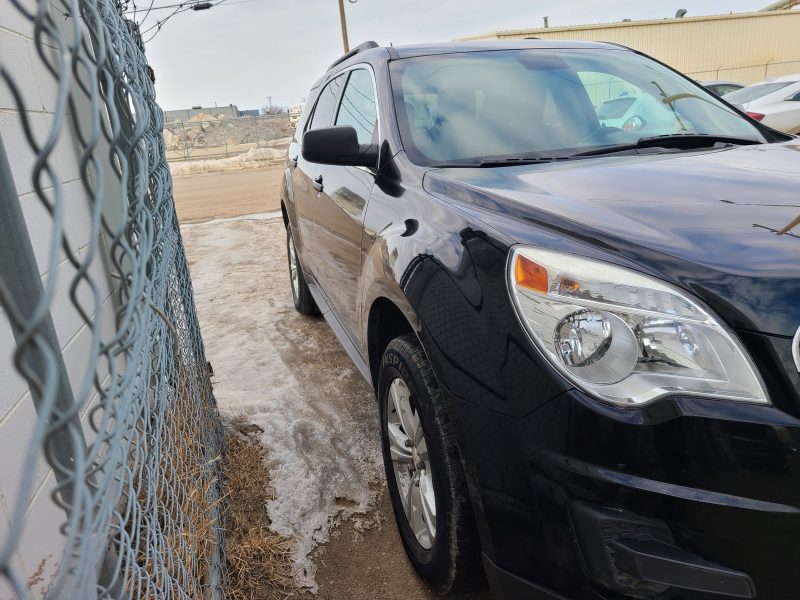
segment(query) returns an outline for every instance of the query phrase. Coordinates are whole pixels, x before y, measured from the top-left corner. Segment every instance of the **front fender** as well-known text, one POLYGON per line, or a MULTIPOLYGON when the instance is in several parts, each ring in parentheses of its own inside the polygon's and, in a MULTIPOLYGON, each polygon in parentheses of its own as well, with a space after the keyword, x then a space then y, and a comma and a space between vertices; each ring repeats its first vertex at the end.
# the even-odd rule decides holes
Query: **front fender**
POLYGON ((393 251, 397 246, 397 233, 386 232, 377 237, 368 249, 365 256, 362 271, 361 310, 363 327, 359 333, 359 340, 367 355, 368 343, 368 317, 372 306, 378 300, 382 298, 390 301, 400 310, 415 332, 419 336, 421 332, 419 321, 411 304, 400 286, 400 278, 396 276, 392 257, 393 251))
POLYGON ((386 298, 399 308, 418 336, 442 385, 449 385, 449 375, 453 371, 444 366, 455 352, 448 345, 454 341, 446 332, 446 322, 426 300, 431 297, 440 296, 445 304, 465 302, 473 308, 483 302, 465 240, 471 235, 468 223, 425 192, 414 190, 404 195, 402 204, 395 201, 379 206, 371 202, 365 234, 365 253, 361 280, 364 287, 361 291, 363 322, 360 341, 366 349, 368 345, 368 315, 373 303, 380 298, 386 298), (445 277, 436 290, 428 289, 431 278, 438 279, 437 273, 445 277))

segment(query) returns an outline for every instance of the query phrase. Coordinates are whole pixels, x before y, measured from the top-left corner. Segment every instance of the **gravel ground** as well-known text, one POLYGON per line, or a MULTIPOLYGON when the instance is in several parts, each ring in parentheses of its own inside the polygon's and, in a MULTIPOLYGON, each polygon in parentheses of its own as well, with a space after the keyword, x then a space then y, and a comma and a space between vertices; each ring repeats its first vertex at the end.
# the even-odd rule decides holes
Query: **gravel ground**
POLYGON ((175 176, 173 180, 173 188, 179 220, 183 223, 205 221, 217 218, 267 212, 280 209, 280 189, 284 167, 271 168, 247 169, 236 171, 216 171, 207 173, 175 176))
MULTIPOLYGON (((206 350, 215 372, 215 394, 224 417, 242 415, 265 430, 260 439, 268 451, 275 498, 266 505, 274 530, 297 541, 294 556, 296 582, 313 590, 323 599, 423 600, 436 597, 419 582, 406 559, 395 526, 385 488, 379 447, 376 403, 372 391, 357 372, 323 320, 301 316, 293 309, 286 266, 285 235, 281 220, 245 219, 192 224, 182 226, 206 350)), ((470 600, 490 599, 488 592, 471 596, 470 600)))

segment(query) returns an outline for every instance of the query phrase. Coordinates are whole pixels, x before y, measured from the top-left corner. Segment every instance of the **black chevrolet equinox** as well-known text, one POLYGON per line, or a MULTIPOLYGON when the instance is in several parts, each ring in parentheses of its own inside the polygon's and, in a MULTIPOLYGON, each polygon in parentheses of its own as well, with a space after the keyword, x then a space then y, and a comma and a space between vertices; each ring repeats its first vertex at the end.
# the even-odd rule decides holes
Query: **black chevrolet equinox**
POLYGON ((294 304, 304 314, 322 314, 376 394, 388 488, 404 549, 420 577, 438 593, 459 593, 488 583, 496 598, 658 599, 741 598, 796 600, 800 592, 800 141, 765 127, 681 74, 635 51, 607 43, 533 41, 382 47, 368 41, 335 62, 315 85, 288 151, 281 199, 294 304))

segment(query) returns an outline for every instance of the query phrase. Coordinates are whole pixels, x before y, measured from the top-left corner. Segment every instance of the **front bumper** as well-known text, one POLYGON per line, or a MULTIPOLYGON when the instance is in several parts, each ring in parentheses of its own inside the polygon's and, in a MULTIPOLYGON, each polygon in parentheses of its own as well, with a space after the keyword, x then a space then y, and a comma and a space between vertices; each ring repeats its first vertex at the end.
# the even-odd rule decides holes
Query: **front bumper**
POLYGON ((610 408, 574 390, 564 393, 524 417, 512 417, 471 404, 455 401, 476 509, 490 580, 497 598, 536 597, 548 589, 554 598, 588 599, 656 598, 670 600, 746 597, 773 600, 788 600, 800 597, 800 422, 777 408, 689 398, 667 400, 637 411, 610 408), (600 538, 589 530, 598 526, 574 516, 576 505, 609 512, 634 525, 618 535, 602 524, 600 538), (690 565, 681 572, 662 574, 660 556, 646 568, 623 553, 632 547, 638 552, 674 555, 690 565), (510 592, 524 583, 533 586, 526 592, 510 592), (662 545, 647 545, 648 538, 662 545))

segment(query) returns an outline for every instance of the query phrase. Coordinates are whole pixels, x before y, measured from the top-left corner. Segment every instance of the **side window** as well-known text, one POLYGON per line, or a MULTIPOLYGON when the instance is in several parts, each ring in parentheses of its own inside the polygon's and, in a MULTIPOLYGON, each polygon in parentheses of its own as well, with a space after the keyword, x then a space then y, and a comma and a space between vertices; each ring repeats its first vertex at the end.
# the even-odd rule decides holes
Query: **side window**
POLYGON ((371 74, 365 69, 352 70, 346 86, 336 120, 336 125, 350 125, 356 130, 359 144, 368 144, 372 142, 377 120, 376 104, 371 74))
POLYGON ((322 91, 316 104, 308 129, 314 129, 331 126, 339 94, 345 78, 343 74, 330 81, 322 91))

